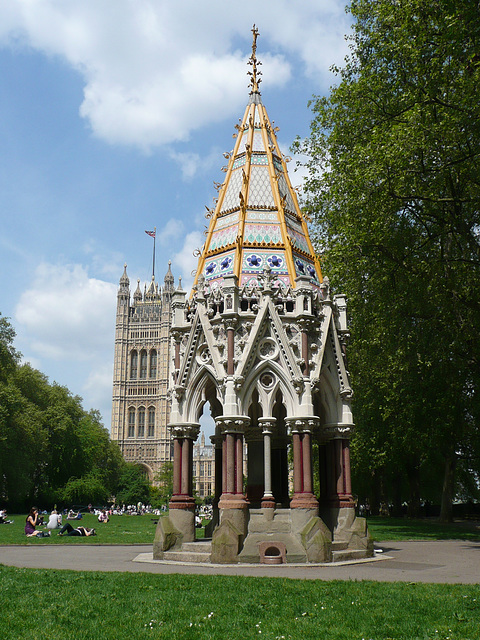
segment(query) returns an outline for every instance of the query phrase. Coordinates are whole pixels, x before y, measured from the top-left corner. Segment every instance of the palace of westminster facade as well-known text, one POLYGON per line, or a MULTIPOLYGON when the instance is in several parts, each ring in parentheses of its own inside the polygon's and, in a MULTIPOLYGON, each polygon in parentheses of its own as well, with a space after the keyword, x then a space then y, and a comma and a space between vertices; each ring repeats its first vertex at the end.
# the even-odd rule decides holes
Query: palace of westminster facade
MULTIPOLYGON (((126 264, 118 288, 115 339, 111 437, 118 443, 127 462, 135 462, 143 467, 150 480, 154 480, 163 463, 173 460, 173 443, 167 427, 170 413, 168 396, 170 361, 170 334, 172 313, 171 302, 174 289, 174 278, 169 264, 163 287, 152 277, 149 286, 145 285, 142 292, 139 279, 132 300, 126 264)), ((193 451, 196 492, 201 497, 214 495, 214 446, 206 443, 203 433, 193 451)))

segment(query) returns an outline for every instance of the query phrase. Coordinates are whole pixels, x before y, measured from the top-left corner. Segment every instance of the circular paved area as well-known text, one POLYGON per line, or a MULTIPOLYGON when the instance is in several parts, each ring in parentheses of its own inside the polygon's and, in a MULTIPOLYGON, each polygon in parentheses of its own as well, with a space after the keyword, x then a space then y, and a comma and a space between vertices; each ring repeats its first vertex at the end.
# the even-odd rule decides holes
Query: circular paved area
POLYGON ((480 582, 480 542, 456 541, 393 542, 377 543, 376 548, 382 550, 375 560, 335 565, 280 565, 276 566, 254 565, 198 565, 157 562, 152 560, 152 547, 147 545, 114 546, 102 545, 44 545, 0 546, 0 563, 17 567, 63 569, 94 571, 144 572, 162 574, 180 573, 195 575, 234 575, 294 578, 298 579, 400 581, 409 582, 453 583, 476 584, 480 582))

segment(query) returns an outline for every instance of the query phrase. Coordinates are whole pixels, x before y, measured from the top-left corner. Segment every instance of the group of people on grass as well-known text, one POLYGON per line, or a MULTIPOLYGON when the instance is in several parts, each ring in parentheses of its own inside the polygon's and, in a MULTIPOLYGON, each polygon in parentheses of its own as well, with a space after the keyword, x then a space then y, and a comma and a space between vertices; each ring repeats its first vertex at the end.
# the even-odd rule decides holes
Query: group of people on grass
POLYGON ((37 507, 32 507, 26 519, 25 530, 26 537, 49 537, 52 530, 62 527, 61 528, 57 535, 82 536, 86 537, 96 535, 95 529, 81 526, 75 528, 68 522, 61 527, 62 521, 62 516, 54 509, 50 515, 47 525, 47 531, 36 528, 42 524, 43 524, 43 517, 41 522, 37 507))

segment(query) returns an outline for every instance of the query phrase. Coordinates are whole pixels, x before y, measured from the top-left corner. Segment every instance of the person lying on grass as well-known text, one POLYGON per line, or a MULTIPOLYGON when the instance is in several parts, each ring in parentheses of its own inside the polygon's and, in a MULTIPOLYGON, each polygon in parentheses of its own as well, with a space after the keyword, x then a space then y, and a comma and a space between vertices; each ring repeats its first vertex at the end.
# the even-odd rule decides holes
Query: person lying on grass
POLYGON ((81 536, 85 537, 92 536, 96 535, 96 531, 92 528, 90 529, 86 527, 81 526, 74 529, 71 524, 67 522, 57 534, 61 536, 65 534, 69 536, 81 536))

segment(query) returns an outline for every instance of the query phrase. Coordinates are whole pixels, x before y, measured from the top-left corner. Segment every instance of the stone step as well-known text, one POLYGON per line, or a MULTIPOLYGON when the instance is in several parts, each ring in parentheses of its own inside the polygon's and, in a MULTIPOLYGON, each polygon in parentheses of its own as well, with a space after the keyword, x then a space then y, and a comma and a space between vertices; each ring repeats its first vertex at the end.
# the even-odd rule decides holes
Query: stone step
POLYGON ((211 553, 211 540, 199 540, 201 541, 187 542, 182 543, 182 551, 195 552, 211 553))
POLYGON ((362 559, 366 557, 366 553, 365 550, 344 549, 342 550, 337 550, 332 552, 332 562, 341 562, 353 560, 362 559))
POLYGON ((340 551, 344 550, 348 548, 348 543, 346 542, 333 541, 332 544, 332 552, 335 551, 340 551))
POLYGON ((183 551, 184 550, 172 551, 164 551, 164 560, 171 561, 179 562, 200 563, 210 563, 210 552, 206 553, 207 552, 183 551))

